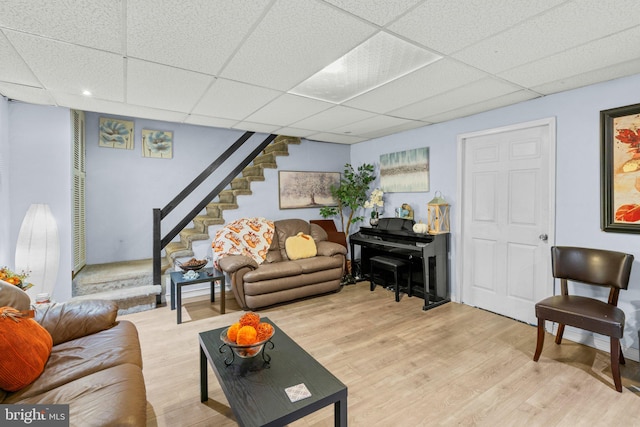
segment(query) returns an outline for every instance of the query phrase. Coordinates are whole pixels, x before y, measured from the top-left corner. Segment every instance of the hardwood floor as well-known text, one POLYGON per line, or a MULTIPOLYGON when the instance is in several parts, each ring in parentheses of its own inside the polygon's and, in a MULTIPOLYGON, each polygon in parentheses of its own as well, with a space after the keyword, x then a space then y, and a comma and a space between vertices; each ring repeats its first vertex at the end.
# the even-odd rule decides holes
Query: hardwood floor
MULTIPOLYGON (((268 317, 348 386, 348 414, 350 426, 436 426, 463 425, 512 426, 640 425, 640 396, 627 387, 640 385, 640 367, 630 359, 622 369, 623 394, 616 392, 610 377, 609 354, 566 340, 558 347, 549 334, 539 362, 532 362, 536 339, 535 327, 465 305, 452 303, 424 312, 420 299, 404 295, 399 303, 394 302, 393 293, 380 287, 370 293, 368 282, 360 282, 333 294, 259 311, 261 315, 268 317)), ((182 325, 176 325, 176 313, 167 307, 119 317, 134 322, 140 333, 147 390, 148 426, 235 426, 235 420, 214 374, 209 367, 209 402, 199 403, 199 354, 198 333, 234 323, 242 313, 233 299, 227 299, 227 314, 219 316, 217 302, 212 307, 205 296, 185 301, 182 325)), ((297 421, 294 426, 333 426, 333 408, 329 407, 297 421)))

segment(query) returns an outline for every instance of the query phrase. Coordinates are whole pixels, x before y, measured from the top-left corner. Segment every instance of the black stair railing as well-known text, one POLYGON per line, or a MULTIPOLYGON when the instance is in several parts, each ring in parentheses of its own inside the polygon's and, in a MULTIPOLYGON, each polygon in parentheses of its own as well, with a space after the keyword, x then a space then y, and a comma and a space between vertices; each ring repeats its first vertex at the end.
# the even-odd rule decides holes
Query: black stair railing
MULTIPOLYGON (((245 167, 252 161, 275 139, 277 135, 271 134, 262 142, 245 158, 209 193, 171 230, 163 238, 161 229, 162 220, 182 202, 241 147, 255 132, 246 132, 213 162, 162 209, 153 208, 153 284, 161 284, 161 251, 226 187, 230 184, 232 180, 240 174, 245 167)), ((160 295, 157 295, 157 303, 160 304, 160 295)))

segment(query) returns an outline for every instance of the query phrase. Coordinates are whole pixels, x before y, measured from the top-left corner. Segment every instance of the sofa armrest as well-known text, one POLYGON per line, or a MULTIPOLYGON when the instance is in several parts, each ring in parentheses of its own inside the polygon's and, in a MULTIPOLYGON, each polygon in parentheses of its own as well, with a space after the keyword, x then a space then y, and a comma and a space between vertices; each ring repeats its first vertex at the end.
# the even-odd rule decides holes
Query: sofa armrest
POLYGON ((317 256, 332 256, 342 254, 346 256, 347 252, 347 248, 338 243, 327 241, 319 241, 321 242, 316 242, 317 246, 317 256))
POLYGON ((47 330, 52 337, 54 345, 102 331, 115 326, 118 307, 113 301, 99 300, 79 300, 62 303, 45 304, 36 306, 35 320, 47 330))
POLYGON ((242 255, 228 255, 218 260, 218 264, 221 269, 225 272, 231 274, 244 267, 248 267, 252 269, 257 269, 258 265, 252 258, 242 255))

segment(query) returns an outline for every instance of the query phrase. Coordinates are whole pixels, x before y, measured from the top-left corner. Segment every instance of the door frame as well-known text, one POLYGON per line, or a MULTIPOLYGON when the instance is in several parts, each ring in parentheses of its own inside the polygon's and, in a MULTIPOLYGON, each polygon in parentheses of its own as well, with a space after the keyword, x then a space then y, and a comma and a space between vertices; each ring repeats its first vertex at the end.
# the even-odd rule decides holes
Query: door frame
MULTIPOLYGON (((464 166, 467 140, 471 138, 541 126, 546 126, 549 134, 548 161, 549 172, 548 195, 548 204, 550 212, 550 217, 548 235, 548 247, 555 245, 556 199, 556 117, 547 118, 478 131, 457 135, 457 199, 459 203, 458 213, 456 217, 456 227, 459 231, 455 240, 456 250, 456 292, 458 302, 464 302, 463 287, 464 250, 463 246, 464 238, 463 221, 466 210, 464 204, 464 185, 465 175, 464 166)), ((548 279, 548 295, 555 295, 554 280, 550 270, 547 275, 548 279)))

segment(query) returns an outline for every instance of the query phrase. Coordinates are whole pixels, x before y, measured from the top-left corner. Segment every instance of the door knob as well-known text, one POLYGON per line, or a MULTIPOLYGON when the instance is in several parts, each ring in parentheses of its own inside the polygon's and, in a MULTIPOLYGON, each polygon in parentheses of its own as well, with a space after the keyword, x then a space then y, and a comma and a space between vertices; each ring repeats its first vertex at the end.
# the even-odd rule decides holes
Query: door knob
POLYGON ((540 234, 539 237, 540 240, 546 242, 548 239, 548 235, 543 233, 544 234, 540 234))

